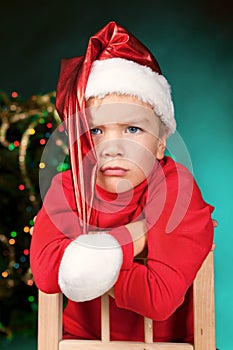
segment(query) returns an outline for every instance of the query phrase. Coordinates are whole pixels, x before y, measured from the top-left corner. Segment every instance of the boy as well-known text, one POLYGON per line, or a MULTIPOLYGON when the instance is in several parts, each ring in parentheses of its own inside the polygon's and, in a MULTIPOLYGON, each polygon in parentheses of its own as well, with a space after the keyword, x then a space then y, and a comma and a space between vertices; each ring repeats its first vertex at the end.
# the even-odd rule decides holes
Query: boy
POLYGON ((60 115, 65 122, 69 138, 71 170, 55 176, 36 220, 31 245, 31 264, 36 284, 43 292, 52 293, 62 291, 69 299, 63 317, 64 338, 100 339, 100 295, 108 291, 112 297, 110 301, 111 317, 111 340, 143 341, 143 315, 154 319, 154 341, 193 341, 192 284, 197 272, 212 246, 213 236, 213 226, 211 218, 212 207, 205 203, 191 174, 182 166, 164 155, 167 136, 175 131, 176 126, 169 85, 161 73, 158 63, 148 50, 133 36, 112 21, 90 39, 85 56, 63 61, 57 92, 56 106, 60 115), (134 257, 147 256, 147 265, 140 265, 134 257))

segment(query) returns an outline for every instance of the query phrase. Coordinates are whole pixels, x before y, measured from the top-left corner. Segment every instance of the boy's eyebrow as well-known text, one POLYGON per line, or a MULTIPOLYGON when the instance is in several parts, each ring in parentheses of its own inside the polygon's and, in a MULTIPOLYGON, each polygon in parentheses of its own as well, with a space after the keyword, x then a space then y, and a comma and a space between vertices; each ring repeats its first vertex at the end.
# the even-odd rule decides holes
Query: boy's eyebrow
POLYGON ((101 125, 112 123, 116 123, 120 125, 138 123, 142 124, 147 124, 151 122, 151 118, 155 118, 156 115, 152 109, 147 108, 132 104, 128 105, 124 104, 116 104, 107 104, 95 107, 92 107, 87 110, 89 122, 89 126, 96 125, 94 126, 101 125))
POLYGON ((103 123, 104 122, 98 123, 92 123, 94 122, 90 120, 90 127, 92 127, 96 125, 103 126, 106 124, 115 124, 122 125, 137 124, 141 124, 148 123, 150 122, 150 118, 145 117, 142 119, 138 118, 132 119, 129 118, 121 121, 107 121, 103 123))
POLYGON ((135 119, 129 120, 131 119, 124 121, 123 120, 121 124, 121 122, 117 124, 127 125, 132 124, 143 124, 148 123, 150 122, 149 118, 145 118, 143 119, 135 119))

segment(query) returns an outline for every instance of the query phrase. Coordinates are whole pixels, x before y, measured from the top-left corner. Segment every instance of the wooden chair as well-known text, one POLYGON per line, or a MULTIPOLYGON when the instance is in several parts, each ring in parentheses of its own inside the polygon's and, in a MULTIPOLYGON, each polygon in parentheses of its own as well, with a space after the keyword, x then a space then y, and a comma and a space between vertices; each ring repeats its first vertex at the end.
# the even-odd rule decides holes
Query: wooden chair
POLYGON ((153 320, 144 317, 144 342, 110 341, 109 312, 109 298, 107 294, 102 296, 101 315, 101 340, 62 340, 62 315, 63 309, 62 304, 63 294, 46 294, 40 291, 39 292, 38 334, 38 350, 124 350, 128 349, 133 350, 209 350, 216 350, 215 323, 214 292, 214 272, 213 249, 207 257, 197 275, 193 284, 194 306, 194 345, 186 343, 167 343, 153 342, 153 320))

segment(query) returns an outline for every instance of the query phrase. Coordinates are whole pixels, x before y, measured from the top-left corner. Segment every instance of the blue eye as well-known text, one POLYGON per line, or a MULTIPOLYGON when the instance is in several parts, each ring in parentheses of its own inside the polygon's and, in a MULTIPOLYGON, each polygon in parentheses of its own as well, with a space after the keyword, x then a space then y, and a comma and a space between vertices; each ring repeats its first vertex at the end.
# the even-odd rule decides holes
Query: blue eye
POLYGON ((127 129, 128 132, 134 134, 134 133, 138 133, 138 132, 142 131, 142 129, 138 127, 133 126, 129 126, 127 129))
POLYGON ((92 135, 97 135, 102 133, 101 129, 97 128, 92 128, 90 131, 92 135))

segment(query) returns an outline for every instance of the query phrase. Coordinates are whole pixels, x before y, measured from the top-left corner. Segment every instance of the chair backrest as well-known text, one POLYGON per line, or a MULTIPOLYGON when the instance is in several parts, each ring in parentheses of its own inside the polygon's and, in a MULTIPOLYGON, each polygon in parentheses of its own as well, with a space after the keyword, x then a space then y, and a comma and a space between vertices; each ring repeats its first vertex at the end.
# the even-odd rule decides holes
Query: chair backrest
POLYGON ((63 309, 62 302, 63 298, 62 294, 46 294, 40 291, 39 292, 38 332, 38 350, 124 350, 128 349, 135 350, 216 350, 215 321, 214 292, 214 272, 213 249, 206 258, 193 283, 194 307, 194 345, 186 343, 157 343, 153 342, 153 320, 144 317, 144 342, 110 341, 109 303, 109 296, 106 294, 102 296, 101 303, 101 340, 62 340, 62 315, 63 309))

